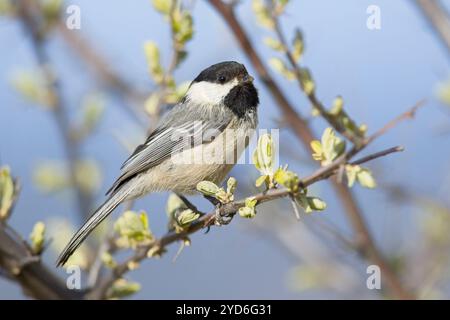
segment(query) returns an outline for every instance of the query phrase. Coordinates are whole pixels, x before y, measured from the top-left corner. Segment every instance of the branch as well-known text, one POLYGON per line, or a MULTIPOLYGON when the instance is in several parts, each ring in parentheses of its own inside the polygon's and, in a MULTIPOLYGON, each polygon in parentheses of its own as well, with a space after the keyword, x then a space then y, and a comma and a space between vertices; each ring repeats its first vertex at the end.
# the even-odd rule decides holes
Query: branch
POLYGON ((447 52, 450 56, 450 19, 448 14, 445 9, 442 5, 439 0, 413 0, 416 4, 423 14, 440 38, 442 42, 447 48, 447 52))
POLYGON ((350 163, 352 165, 359 165, 376 159, 382 157, 386 156, 392 153, 398 152, 402 152, 404 151, 404 147, 400 146, 396 146, 396 147, 391 148, 375 153, 357 160, 350 163))
POLYGON ((67 115, 62 96, 59 82, 55 75, 49 70, 50 61, 45 51, 44 42, 41 25, 42 19, 39 4, 32 0, 20 0, 18 3, 19 18, 21 19, 26 31, 31 35, 31 39, 33 52, 50 88, 53 98, 52 113, 54 121, 61 136, 64 150, 67 159, 71 184, 73 186, 77 199, 80 214, 83 219, 87 218, 90 212, 92 203, 92 195, 82 190, 77 181, 77 176, 76 167, 80 157, 80 152, 78 143, 72 138, 70 130, 70 121, 67 115))
POLYGON ((0 221, 0 270, 4 271, 8 278, 19 283, 26 295, 38 299, 83 299, 82 292, 75 290, 69 290, 66 286, 65 282, 54 275, 54 273, 41 263, 40 258, 32 254, 26 244, 22 239, 18 239, 15 233, 10 231, 11 229, 4 223, 0 221))
MULTIPOLYGON (((195 233, 200 230, 214 225, 218 216, 234 216, 239 209, 245 206, 245 199, 240 200, 228 203, 207 214, 203 215, 197 220, 185 231, 178 233, 173 231, 168 233, 159 239, 154 241, 149 244, 139 247, 133 255, 114 268, 111 273, 100 282, 97 287, 92 289, 87 295, 87 299, 102 299, 106 297, 109 289, 116 280, 120 278, 129 271, 129 265, 137 263, 148 257, 148 252, 163 252, 166 246, 178 241, 182 241, 190 235, 195 233)), ((326 167, 326 171, 322 173, 320 170, 301 180, 299 184, 300 188, 305 188, 320 180, 324 180, 337 173, 337 170, 341 163, 334 163, 326 167)), ((281 189, 273 189, 251 196, 253 199, 257 200, 257 206, 263 203, 277 199, 288 197, 292 195, 291 191, 283 188, 281 189)), ((395 147, 378 152, 355 161, 351 164, 361 164, 393 153, 403 151, 403 147, 395 147)))
MULTIPOLYGON (((220 0, 209 0, 210 4, 222 17, 228 25, 234 34, 242 49, 252 63, 260 78, 277 103, 283 113, 284 117, 300 140, 309 151, 309 142, 313 139, 313 135, 303 118, 300 117, 271 77, 261 58, 255 50, 247 34, 236 17, 232 6, 226 4, 220 0)), ((398 298, 407 299, 412 297, 402 286, 399 280, 377 248, 371 236, 362 214, 358 206, 349 189, 333 179, 332 183, 335 190, 342 202, 349 220, 356 235, 357 242, 362 249, 360 251, 366 259, 378 265, 382 271, 387 285, 393 294, 398 298)))
POLYGON ((366 145, 370 143, 374 140, 385 134, 387 132, 399 124, 399 123, 409 119, 413 119, 418 109, 425 105, 425 100, 422 100, 418 102, 411 108, 394 119, 389 122, 384 126, 376 132, 363 143, 366 145))

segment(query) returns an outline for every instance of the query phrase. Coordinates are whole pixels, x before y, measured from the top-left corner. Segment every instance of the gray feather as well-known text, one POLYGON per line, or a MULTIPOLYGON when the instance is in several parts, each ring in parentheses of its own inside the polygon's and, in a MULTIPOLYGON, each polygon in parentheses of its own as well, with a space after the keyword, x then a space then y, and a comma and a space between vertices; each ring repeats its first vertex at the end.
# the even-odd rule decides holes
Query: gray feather
POLYGON ((108 194, 117 190, 127 181, 139 174, 159 164, 174 154, 187 148, 186 141, 189 141, 197 145, 203 143, 207 143, 211 141, 212 136, 216 136, 221 132, 223 132, 234 116, 232 112, 225 108, 219 108, 203 107, 196 105, 192 105, 189 101, 185 101, 174 106, 160 121, 159 125, 148 138, 145 143, 138 146, 133 153, 124 163, 121 168, 122 173, 107 193, 108 194), (183 137, 183 139, 175 140, 174 136, 183 137))
POLYGON ((128 188, 122 188, 119 191, 111 195, 91 216, 84 224, 76 233, 71 239, 62 252, 58 258, 56 264, 60 266, 64 265, 73 253, 81 244, 88 235, 116 208, 119 204, 125 200, 128 194, 128 188))

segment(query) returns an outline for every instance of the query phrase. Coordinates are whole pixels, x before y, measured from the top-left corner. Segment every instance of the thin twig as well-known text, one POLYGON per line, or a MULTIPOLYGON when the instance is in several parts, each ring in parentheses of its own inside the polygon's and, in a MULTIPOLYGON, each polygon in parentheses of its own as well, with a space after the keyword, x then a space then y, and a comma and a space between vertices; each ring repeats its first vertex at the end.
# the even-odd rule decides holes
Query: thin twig
POLYGON ((447 54, 450 55, 450 18, 448 13, 442 4, 437 0, 413 0, 422 12, 425 17, 436 32, 444 45, 445 45, 447 50, 447 54))
POLYGON ((363 163, 368 162, 377 158, 386 156, 386 155, 397 152, 401 152, 404 151, 404 147, 400 146, 396 146, 396 147, 391 148, 375 153, 357 160, 350 163, 350 164, 355 165, 359 165, 363 163))
POLYGON ((399 123, 405 121, 403 120, 413 119, 418 109, 425 105, 426 100, 421 100, 418 102, 411 108, 405 112, 389 122, 384 126, 376 132, 369 137, 365 142, 366 145, 370 143, 374 140, 385 134, 387 132, 399 124, 399 123))

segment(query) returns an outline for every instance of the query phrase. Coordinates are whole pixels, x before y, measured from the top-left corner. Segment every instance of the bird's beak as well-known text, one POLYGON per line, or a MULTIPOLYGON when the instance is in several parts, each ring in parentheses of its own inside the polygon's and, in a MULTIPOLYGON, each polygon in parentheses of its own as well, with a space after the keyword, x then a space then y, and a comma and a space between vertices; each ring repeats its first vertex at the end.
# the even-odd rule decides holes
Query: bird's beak
POLYGON ((254 79, 253 77, 249 75, 245 75, 243 78, 242 76, 241 83, 251 83, 255 80, 254 79))

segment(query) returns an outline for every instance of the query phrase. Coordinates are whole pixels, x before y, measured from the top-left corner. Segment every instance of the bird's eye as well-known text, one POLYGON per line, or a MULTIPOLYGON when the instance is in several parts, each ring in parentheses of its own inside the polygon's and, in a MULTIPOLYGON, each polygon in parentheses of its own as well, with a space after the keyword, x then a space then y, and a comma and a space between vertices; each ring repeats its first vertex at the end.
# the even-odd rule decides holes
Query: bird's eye
POLYGON ((226 77, 222 75, 223 76, 219 76, 218 81, 223 84, 224 83, 226 82, 226 77))

